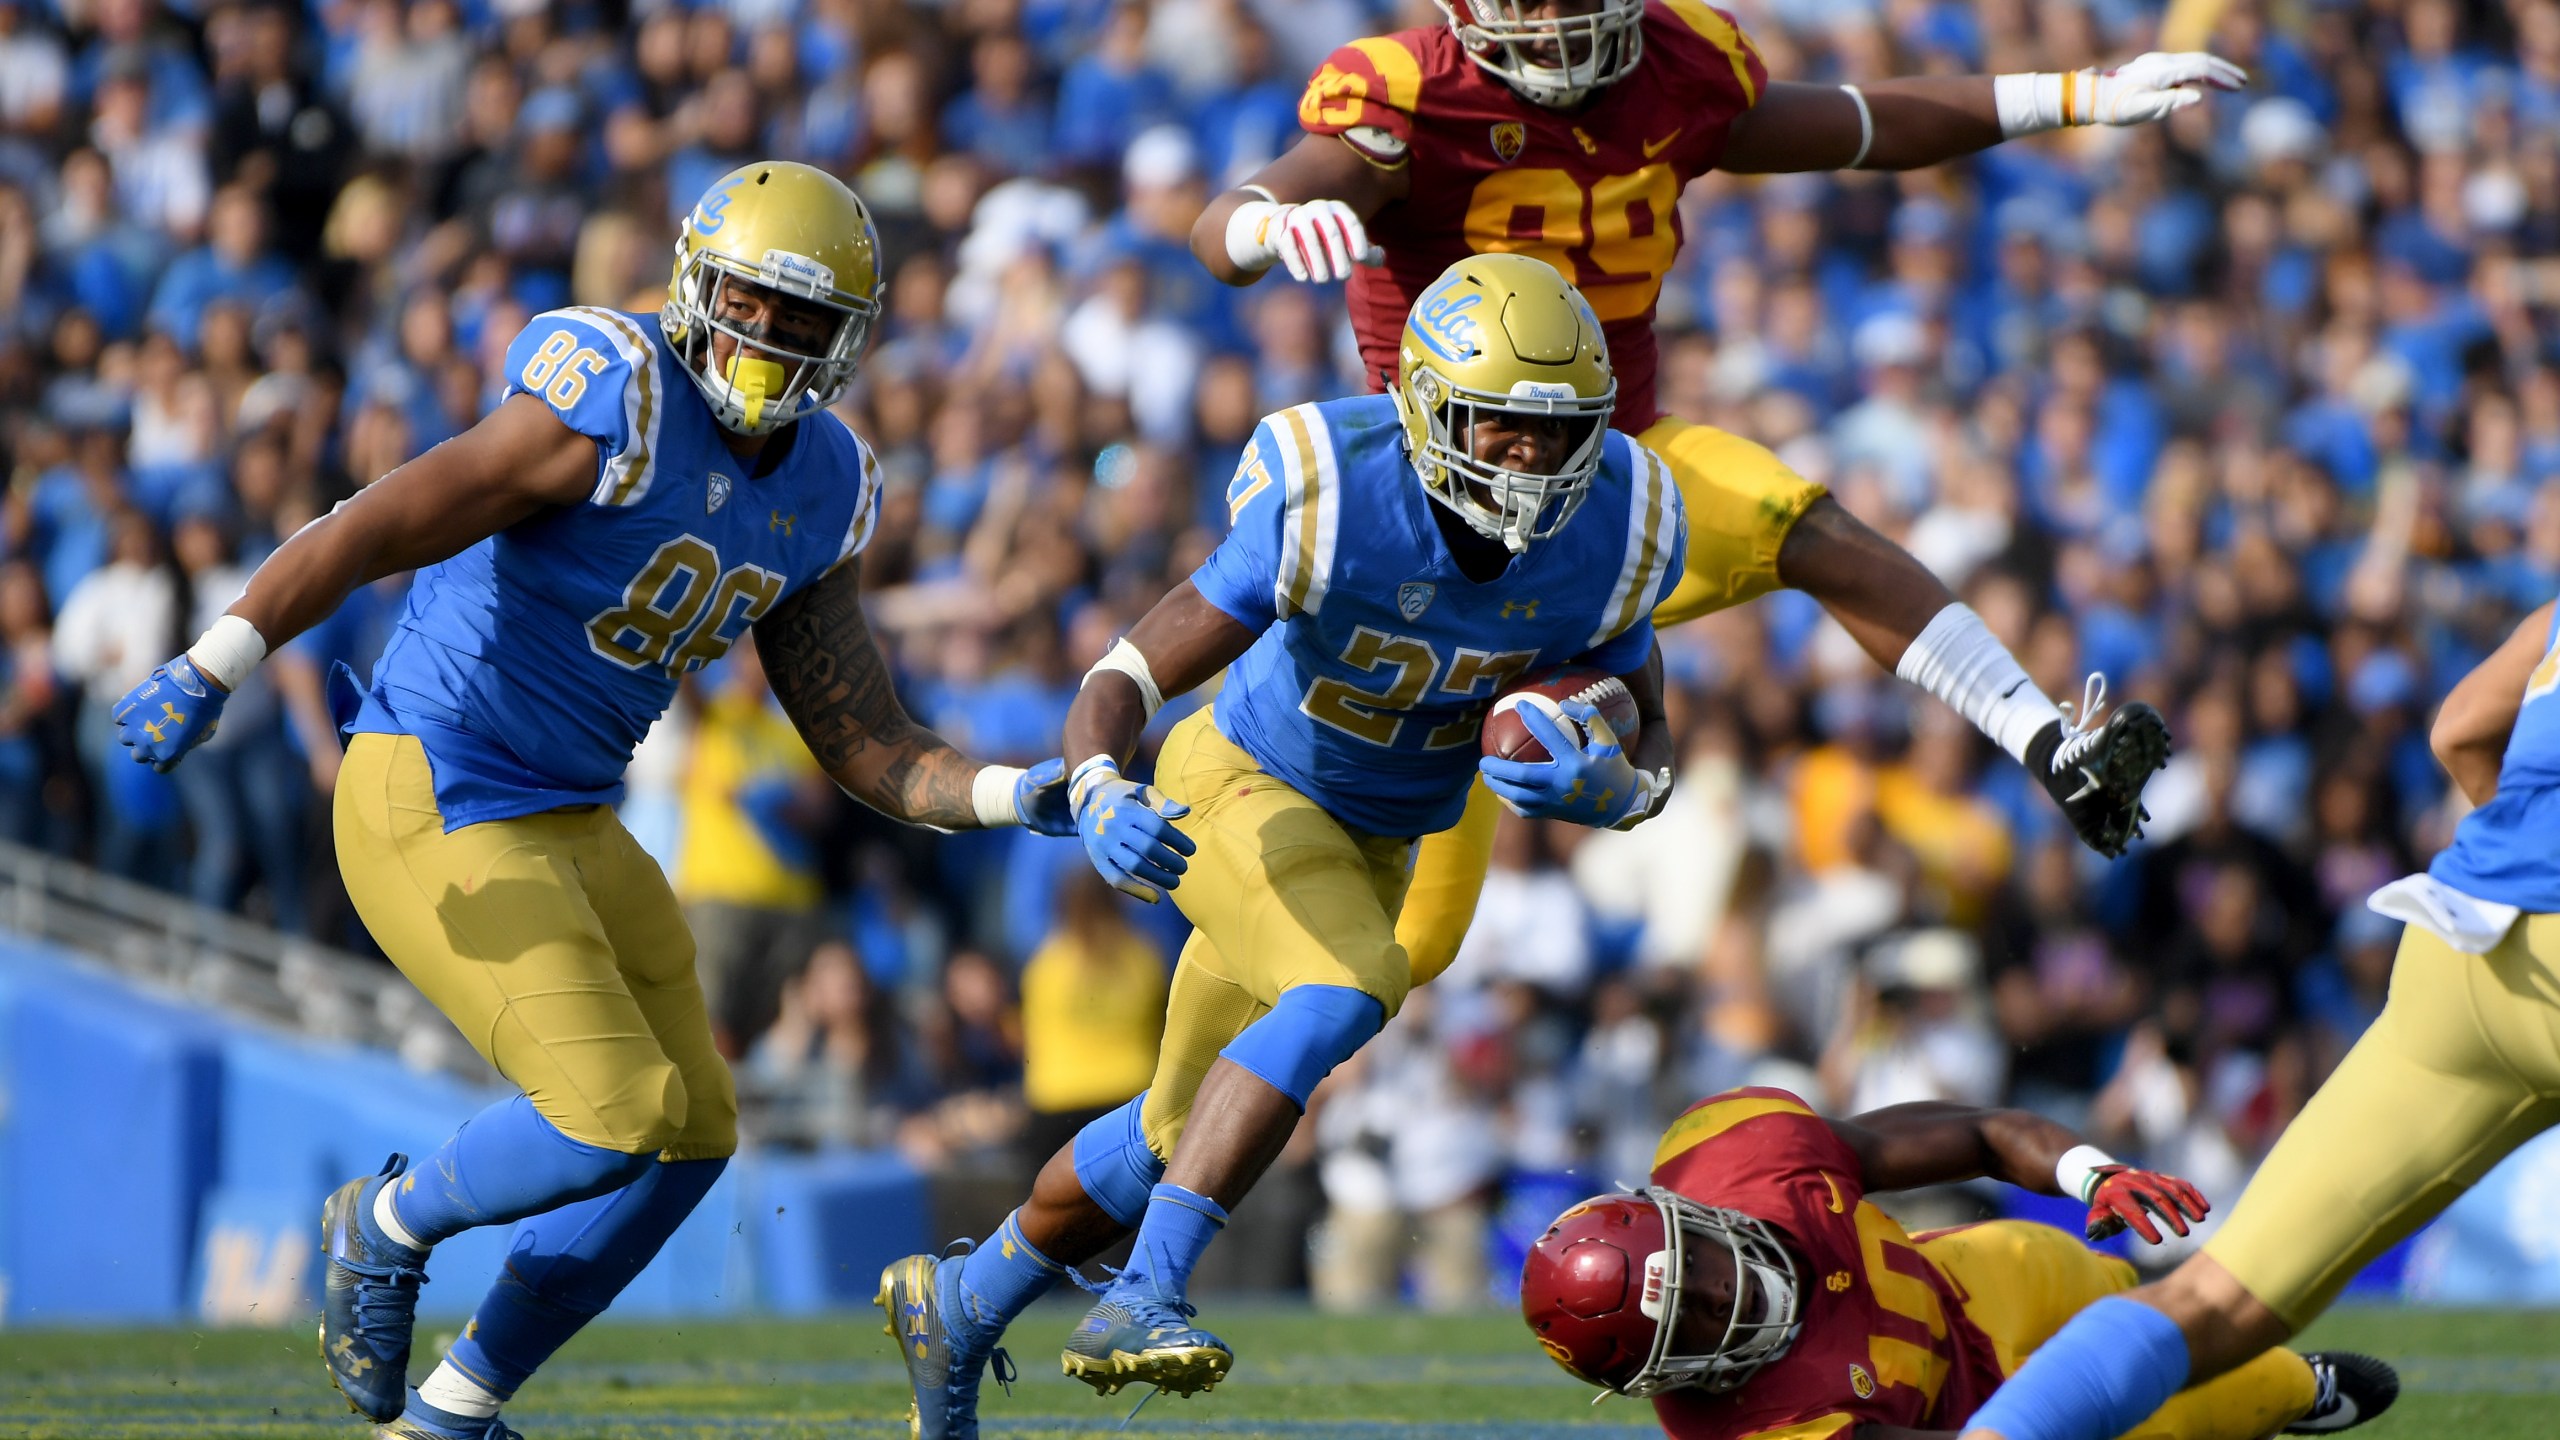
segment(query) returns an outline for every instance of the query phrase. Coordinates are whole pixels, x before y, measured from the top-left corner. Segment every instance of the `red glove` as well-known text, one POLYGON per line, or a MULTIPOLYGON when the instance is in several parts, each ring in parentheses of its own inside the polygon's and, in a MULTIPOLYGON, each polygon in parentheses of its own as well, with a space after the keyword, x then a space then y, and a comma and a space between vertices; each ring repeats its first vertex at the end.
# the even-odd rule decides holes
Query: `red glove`
POLYGON ((2176 1176, 2110 1163, 2093 1169, 2094 1183, 2087 1196, 2090 1208, 2085 1231, 2087 1240, 2095 1244, 2130 1228, 2149 1244, 2161 1244, 2164 1238, 2152 1220, 2155 1215, 2181 1237, 2190 1233, 2190 1222, 2201 1222, 2209 1212, 2209 1202, 2192 1184, 2176 1176))

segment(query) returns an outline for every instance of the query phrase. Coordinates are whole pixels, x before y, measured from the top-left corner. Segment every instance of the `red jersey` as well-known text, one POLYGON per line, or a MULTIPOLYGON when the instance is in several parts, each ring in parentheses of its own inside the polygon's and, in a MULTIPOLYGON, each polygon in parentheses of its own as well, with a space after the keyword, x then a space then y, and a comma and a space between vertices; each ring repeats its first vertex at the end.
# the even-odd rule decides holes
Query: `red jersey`
POLYGON ((1653 0, 1642 19, 1642 58, 1636 71, 1571 112, 1532 104, 1474 63, 1445 26, 1358 40, 1334 52, 1308 83, 1298 113, 1303 130, 1342 137, 1374 164, 1410 169, 1409 194, 1369 219, 1368 234, 1386 253, 1383 267, 1357 269, 1348 285, 1350 313, 1372 390, 1386 390, 1396 374, 1398 337, 1413 301, 1446 267, 1473 252, 1523 252, 1546 260, 1577 284, 1602 322, 1620 390, 1612 426, 1635 435, 1658 420, 1653 319, 1659 289, 1682 241, 1677 202, 1683 186, 1721 158, 1732 123, 1757 101, 1766 85, 1765 64, 1731 16, 1698 0, 1653 0))
POLYGON ((1992 1342, 1961 1310, 1962 1293, 1914 1245, 1898 1224, 1863 1199, 1860 1164, 1852 1151, 1798 1098, 1782 1090, 1748 1087, 1708 1098, 1684 1113, 1666 1132, 1655 1157, 1652 1181, 1705 1204, 1740 1211, 1766 1223, 1798 1263, 1800 1329, 1788 1350, 1729 1395, 1679 1389, 1654 1398, 1657 1415, 1674 1440, 1738 1440, 1780 1431, 1790 1440, 1849 1435, 1859 1423, 1954 1430, 1986 1400, 2002 1379, 1992 1342))

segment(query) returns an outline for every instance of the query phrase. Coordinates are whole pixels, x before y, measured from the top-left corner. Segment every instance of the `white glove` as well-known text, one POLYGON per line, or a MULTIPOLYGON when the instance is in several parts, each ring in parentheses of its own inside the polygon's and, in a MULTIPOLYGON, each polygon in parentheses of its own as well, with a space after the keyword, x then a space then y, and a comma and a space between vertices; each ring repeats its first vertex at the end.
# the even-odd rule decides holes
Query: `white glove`
POLYGON ((2248 83, 2247 73, 2227 60, 2202 52, 2150 52, 2112 69, 1995 76, 1995 103, 2006 139, 2066 126, 2126 126, 2154 122, 2203 100, 2203 88, 2236 92, 2248 83))
POLYGON ((1253 199, 1239 206, 1229 220, 1225 234, 1229 258, 1240 269, 1258 272, 1278 261, 1295 280, 1311 283, 1329 283, 1349 279, 1353 266, 1381 264, 1384 253, 1370 242, 1359 216, 1341 201, 1324 199, 1288 205, 1253 199))

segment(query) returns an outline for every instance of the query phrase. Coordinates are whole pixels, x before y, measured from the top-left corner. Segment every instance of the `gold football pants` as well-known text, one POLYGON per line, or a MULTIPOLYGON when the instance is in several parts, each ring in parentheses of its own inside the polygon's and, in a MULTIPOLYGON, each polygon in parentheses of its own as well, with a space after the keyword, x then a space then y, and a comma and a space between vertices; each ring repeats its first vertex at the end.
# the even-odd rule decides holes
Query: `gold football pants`
POLYGON ((2317 1317, 2366 1264, 2435 1217, 2519 1145, 2560 1121, 2560 915, 2525 915, 2488 955, 2468 956, 2415 924, 2404 929, 2384 1011, 2285 1131, 2224 1224, 2204 1250, 2297 1331, 2317 1317))
MULTIPOLYGON (((1994 1221, 1916 1237, 1915 1244, 1954 1284, 1964 1312, 1990 1339, 2003 1374, 2010 1375, 2081 1310, 2098 1299, 2133 1288, 2137 1278, 2130 1263, 2090 1250, 2067 1231, 2025 1221, 1994 1221)), ((2233 1371, 2174 1397, 2119 1440, 2256 1440, 2276 1433, 2309 1410, 2316 1397, 2316 1381, 2307 1362, 2292 1351, 2276 1348, 2233 1371)))
POLYGON ((444 831, 423 747, 414 736, 355 735, 339 774, 334 803, 336 845, 348 892, 361 918, 396 966, 550 1122, 573 1140, 629 1154, 657 1152, 670 1161, 728 1156, 736 1149, 736 1099, 731 1073, 714 1048, 691 936, 663 873, 605 806, 578 806, 444 831))
POLYGON ((1208 708, 1179 723, 1165 741, 1157 767, 1157 789, 1191 808, 1179 826, 1199 847, 1172 896, 1195 928, 1181 955, 1170 988, 1164 1037, 1141 1117, 1151 1150, 1170 1159, 1201 1081, 1226 1045, 1276 1003, 1282 991, 1302 985, 1339 985, 1376 997, 1392 1018, 1410 989, 1410 971, 1394 931, 1414 842, 1352 832, 1305 795, 1272 776, 1216 729, 1208 708))
MULTIPOLYGON (((1656 627, 1666 627, 1751 600, 1779 588, 1778 554, 1794 524, 1828 490, 1800 476, 1763 446, 1715 428, 1664 417, 1638 438, 1665 460, 1679 488, 1687 518, 1689 542, 1682 578, 1652 615, 1656 627)), ((1500 806, 1480 780, 1473 785, 1464 817, 1455 828, 1423 839, 1397 935, 1410 957, 1414 984, 1428 983, 1451 964, 1472 918, 1489 862, 1500 806)))

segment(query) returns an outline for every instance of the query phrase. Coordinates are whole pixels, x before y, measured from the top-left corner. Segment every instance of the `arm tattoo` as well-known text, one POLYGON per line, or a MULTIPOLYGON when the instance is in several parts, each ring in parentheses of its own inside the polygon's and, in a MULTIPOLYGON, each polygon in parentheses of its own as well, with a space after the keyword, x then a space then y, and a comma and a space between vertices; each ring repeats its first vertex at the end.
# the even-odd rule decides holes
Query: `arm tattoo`
POLYGON ((895 819, 947 829, 974 828, 979 823, 971 793, 977 765, 907 716, 895 692, 889 669, 868 627, 859 601, 859 562, 849 562, 782 603, 755 627, 758 644, 770 685, 823 769, 852 796, 895 819))

